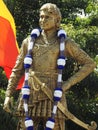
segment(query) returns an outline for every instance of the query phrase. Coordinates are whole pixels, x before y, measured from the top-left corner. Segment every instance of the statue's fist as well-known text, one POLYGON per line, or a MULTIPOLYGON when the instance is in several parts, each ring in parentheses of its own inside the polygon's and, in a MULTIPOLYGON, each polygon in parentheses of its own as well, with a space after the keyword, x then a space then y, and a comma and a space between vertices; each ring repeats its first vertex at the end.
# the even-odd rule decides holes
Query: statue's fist
POLYGON ((10 107, 12 104, 12 102, 10 97, 6 97, 5 99, 3 108, 5 111, 10 113, 11 112, 10 107))

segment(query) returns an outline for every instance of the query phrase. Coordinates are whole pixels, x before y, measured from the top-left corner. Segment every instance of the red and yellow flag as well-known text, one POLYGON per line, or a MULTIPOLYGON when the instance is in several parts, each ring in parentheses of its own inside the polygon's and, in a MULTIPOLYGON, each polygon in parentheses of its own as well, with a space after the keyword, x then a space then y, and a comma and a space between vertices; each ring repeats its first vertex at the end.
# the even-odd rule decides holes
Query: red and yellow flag
POLYGON ((0 66, 3 67, 7 77, 8 79, 11 73, 11 71, 15 64, 16 58, 19 52, 18 43, 17 45, 16 36, 16 29, 15 25, 14 20, 11 14, 4 3, 3 0, 0 0, 0 66))

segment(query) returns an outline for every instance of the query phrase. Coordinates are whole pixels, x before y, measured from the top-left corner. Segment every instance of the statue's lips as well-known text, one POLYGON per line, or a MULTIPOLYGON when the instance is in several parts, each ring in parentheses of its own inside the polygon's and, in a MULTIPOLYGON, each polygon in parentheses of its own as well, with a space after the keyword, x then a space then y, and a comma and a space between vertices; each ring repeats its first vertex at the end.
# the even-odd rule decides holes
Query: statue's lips
POLYGON ((39 25, 42 27, 46 27, 46 25, 44 24, 39 25))
POLYGON ((46 27, 47 25, 47 23, 40 23, 41 28, 42 27, 46 27))

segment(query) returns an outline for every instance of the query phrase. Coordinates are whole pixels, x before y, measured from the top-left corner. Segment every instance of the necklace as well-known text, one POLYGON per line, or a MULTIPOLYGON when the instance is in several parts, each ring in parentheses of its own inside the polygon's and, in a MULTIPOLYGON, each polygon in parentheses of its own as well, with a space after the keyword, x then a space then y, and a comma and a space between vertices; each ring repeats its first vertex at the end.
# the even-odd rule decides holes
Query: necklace
MULTIPOLYGON (((60 51, 59 58, 57 60, 58 75, 57 82, 57 86, 54 91, 54 101, 52 113, 50 118, 47 120, 46 125, 46 126, 45 130, 52 130, 54 128, 55 122, 55 117, 57 109, 57 105, 60 100, 62 96, 62 87, 61 89, 62 83, 62 71, 66 63, 66 58, 64 54, 65 46, 65 41, 64 43, 66 36, 66 34, 64 30, 59 30, 58 32, 58 36, 60 39, 60 51)), ((32 63, 32 55, 31 57, 32 50, 34 46, 35 39, 38 37, 39 37, 40 33, 38 29, 34 29, 31 33, 31 40, 29 42, 28 51, 26 57, 25 56, 24 60, 25 76, 24 85, 22 89, 22 97, 24 101, 24 109, 26 117, 25 120, 25 125, 27 129, 28 130, 33 130, 33 120, 29 117, 28 112, 28 102, 30 94, 30 88, 28 84, 29 70, 30 67, 32 63)), ((52 43, 53 45, 53 42, 52 43)))
POLYGON ((57 41, 57 39, 56 32, 53 32, 47 35, 43 30, 42 33, 42 42, 46 45, 48 46, 56 43, 57 41))
POLYGON ((57 39, 55 38, 53 38, 50 40, 47 39, 46 36, 43 36, 43 40, 42 41, 47 45, 51 45, 56 43, 57 41, 57 39))

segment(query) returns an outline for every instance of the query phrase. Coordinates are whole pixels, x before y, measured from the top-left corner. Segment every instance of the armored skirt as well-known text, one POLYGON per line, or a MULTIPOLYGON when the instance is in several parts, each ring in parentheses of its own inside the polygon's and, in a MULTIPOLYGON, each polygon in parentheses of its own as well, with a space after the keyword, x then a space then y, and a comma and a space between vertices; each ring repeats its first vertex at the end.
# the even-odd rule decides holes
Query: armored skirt
MULTIPOLYGON (((53 103, 46 94, 41 90, 41 86, 35 81, 31 73, 29 80, 29 86, 31 87, 30 92, 31 90, 30 95, 29 101, 28 103, 30 111, 33 114, 30 116, 37 117, 50 117, 51 115, 51 114, 53 107, 53 103)), ((47 92, 48 94, 49 89, 52 93, 52 99, 53 97, 53 93, 56 85, 54 81, 58 80, 57 79, 57 74, 53 75, 47 74, 41 74, 38 72, 35 73, 35 74, 37 77, 41 82, 46 84, 46 87, 48 87, 47 92)), ((19 104, 18 109, 18 110, 22 110, 23 108, 23 101, 21 99, 22 95, 21 97, 21 93, 19 99, 20 99, 18 103, 19 104)), ((63 104, 66 109, 67 109, 66 101, 64 93, 60 102, 63 104)), ((59 109, 57 112, 57 115, 55 115, 59 118, 64 118, 64 117, 62 113, 62 111, 61 113, 59 109)))

